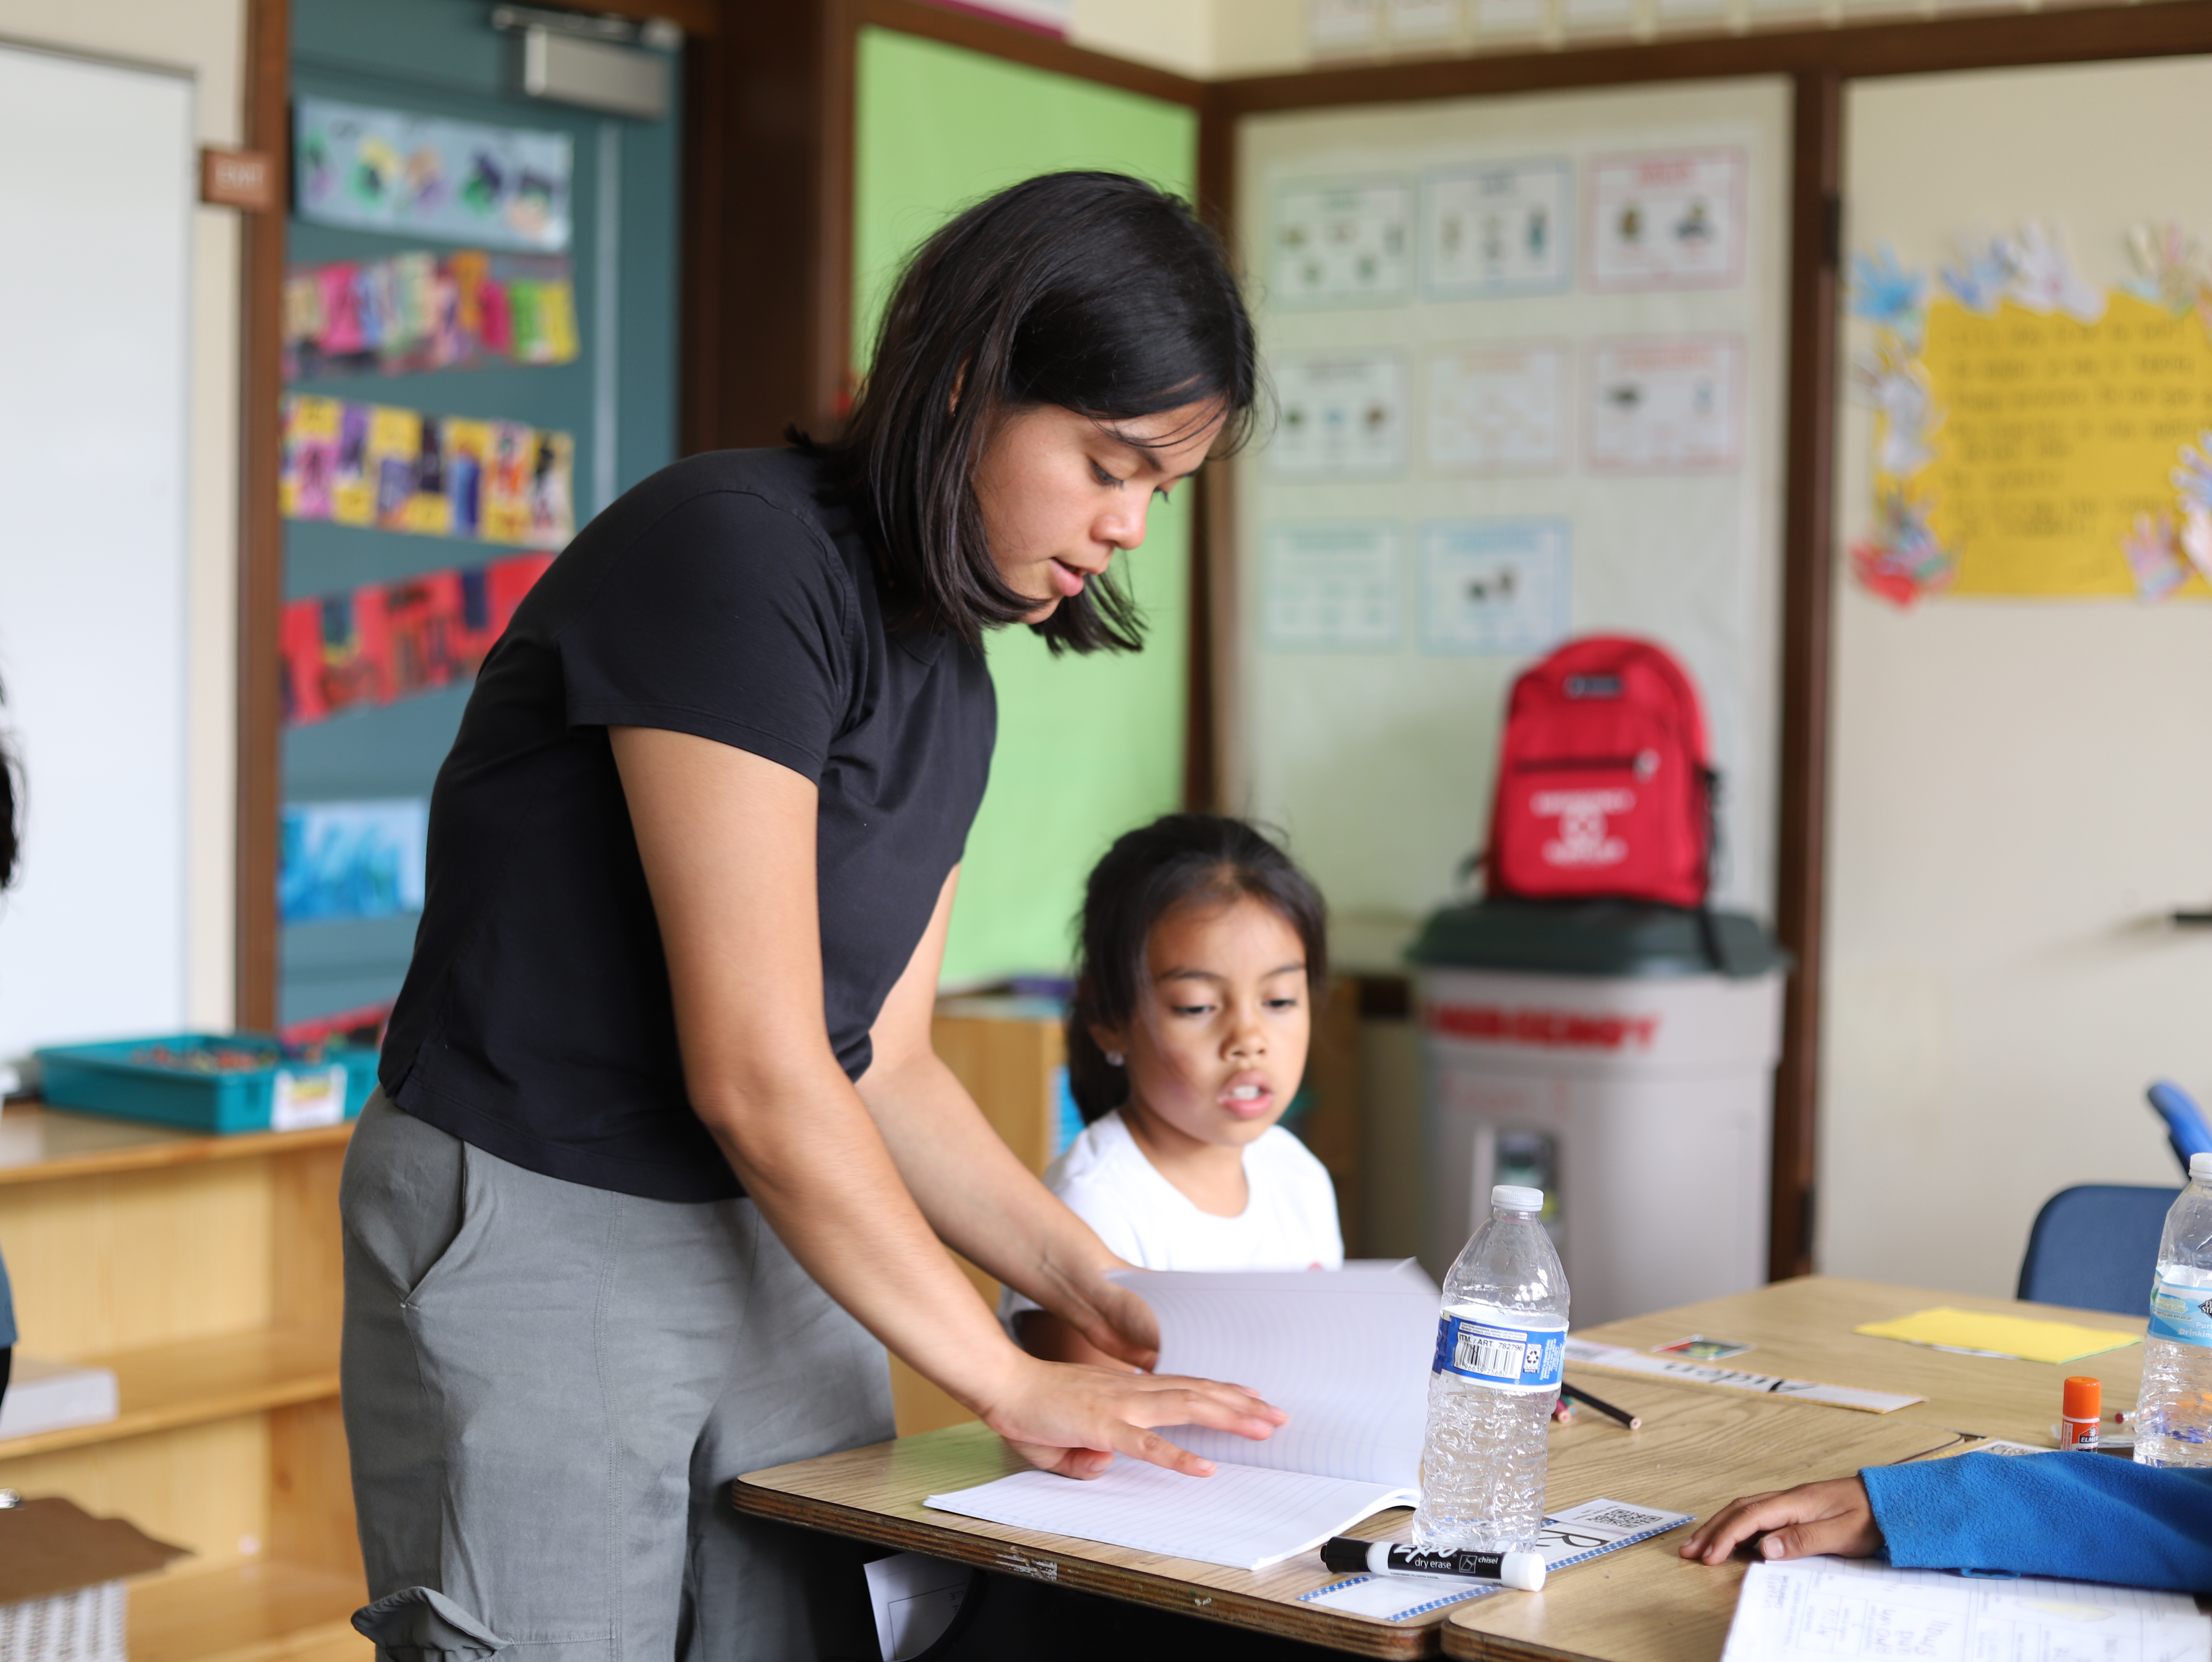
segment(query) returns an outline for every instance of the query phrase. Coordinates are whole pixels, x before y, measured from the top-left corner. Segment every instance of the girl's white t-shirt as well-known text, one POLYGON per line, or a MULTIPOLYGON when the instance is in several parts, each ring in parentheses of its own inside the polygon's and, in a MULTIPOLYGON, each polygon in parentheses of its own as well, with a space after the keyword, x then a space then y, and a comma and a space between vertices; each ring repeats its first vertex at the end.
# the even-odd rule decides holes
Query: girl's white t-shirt
MULTIPOLYGON (((1243 1150, 1249 1201, 1243 1211, 1231 1218, 1205 1212, 1160 1174, 1139 1148, 1116 1109, 1087 1125, 1047 1170, 1043 1182, 1097 1234, 1109 1250, 1140 1268, 1164 1271, 1201 1271, 1340 1269, 1344 1259, 1334 1189, 1326 1169, 1294 1135, 1276 1125, 1243 1150)), ((1003 1290, 999 1313, 1010 1330, 1016 1315, 1039 1307, 1008 1288, 1003 1290)))

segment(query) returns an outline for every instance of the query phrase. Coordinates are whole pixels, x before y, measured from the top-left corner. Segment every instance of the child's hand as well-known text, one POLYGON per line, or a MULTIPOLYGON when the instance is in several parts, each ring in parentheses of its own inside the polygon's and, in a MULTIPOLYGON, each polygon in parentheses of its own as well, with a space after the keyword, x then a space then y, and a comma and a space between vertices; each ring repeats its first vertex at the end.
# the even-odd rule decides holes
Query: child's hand
POLYGON ((1716 1566, 1724 1562, 1740 1544, 1764 1532, 1756 1550, 1765 1560, 1783 1560, 1823 1554, 1850 1557, 1869 1556, 1883 1547, 1883 1538, 1863 1479, 1854 1477, 1803 1484, 1793 1489, 1736 1499, 1698 1528, 1680 1550, 1680 1556, 1716 1566))

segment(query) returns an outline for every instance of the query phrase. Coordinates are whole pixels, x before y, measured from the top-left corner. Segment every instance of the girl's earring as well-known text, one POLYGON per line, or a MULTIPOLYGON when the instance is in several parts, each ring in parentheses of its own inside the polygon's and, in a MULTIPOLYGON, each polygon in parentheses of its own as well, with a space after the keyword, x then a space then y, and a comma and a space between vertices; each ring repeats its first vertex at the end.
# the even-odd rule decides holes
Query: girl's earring
POLYGON ((1109 1066, 1120 1068, 1125 1065, 1125 1058, 1122 1052, 1116 1051, 1109 1051, 1104 1053, 1104 1059, 1109 1066))

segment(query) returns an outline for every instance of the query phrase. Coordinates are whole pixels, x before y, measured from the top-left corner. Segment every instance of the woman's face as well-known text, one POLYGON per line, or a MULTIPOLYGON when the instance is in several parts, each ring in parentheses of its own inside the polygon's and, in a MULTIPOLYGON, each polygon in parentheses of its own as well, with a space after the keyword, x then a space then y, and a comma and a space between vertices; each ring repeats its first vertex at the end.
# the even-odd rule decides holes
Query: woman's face
POLYGON ((1013 591, 1038 603, 1024 621, 1036 624, 1105 571, 1116 549, 1133 549, 1144 541, 1148 506, 1156 493, 1163 497, 1197 470, 1222 428, 1225 414, 1216 405, 1195 403, 1151 416, 1105 424, 1061 406, 1045 404, 1018 411, 1004 418, 987 442, 974 481, 992 555, 1001 578, 1013 591))

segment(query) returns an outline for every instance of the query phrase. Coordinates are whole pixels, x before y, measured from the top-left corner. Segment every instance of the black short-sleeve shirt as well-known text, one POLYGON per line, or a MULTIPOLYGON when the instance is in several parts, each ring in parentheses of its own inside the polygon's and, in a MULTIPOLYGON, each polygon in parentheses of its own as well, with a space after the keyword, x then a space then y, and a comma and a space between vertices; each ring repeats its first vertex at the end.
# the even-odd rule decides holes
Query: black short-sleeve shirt
POLYGON ((714 452, 675 464, 632 489, 588 525, 540 579, 484 664, 431 798, 427 906, 380 1060, 383 1089, 400 1108, 510 1162, 571 1182, 653 1198, 699 1202, 740 1194, 736 1177, 690 1106, 681 1071, 665 960, 606 728, 634 725, 679 731, 746 749, 801 773, 818 786, 817 878, 826 1028, 841 1065, 857 1079, 870 1064, 869 1028, 918 943, 981 800, 995 731, 995 705, 982 655, 957 637, 887 628, 868 555, 848 512, 824 492, 819 462, 798 450, 714 452))

